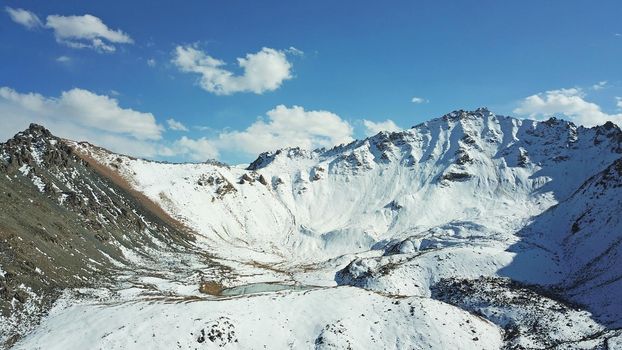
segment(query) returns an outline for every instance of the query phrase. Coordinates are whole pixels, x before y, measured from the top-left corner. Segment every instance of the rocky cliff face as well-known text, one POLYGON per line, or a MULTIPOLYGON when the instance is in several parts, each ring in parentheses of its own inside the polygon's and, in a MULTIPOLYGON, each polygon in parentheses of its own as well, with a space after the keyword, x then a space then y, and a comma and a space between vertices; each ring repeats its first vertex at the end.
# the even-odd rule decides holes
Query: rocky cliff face
POLYGON ((16 335, 27 330, 61 293, 66 288, 90 287, 111 282, 122 269, 136 267, 136 256, 151 260, 158 260, 151 251, 177 251, 189 246, 192 238, 184 227, 170 218, 151 209, 149 203, 125 188, 102 169, 94 168, 88 159, 82 158, 62 139, 55 137, 43 127, 35 124, 0 146, 0 309, 2 342, 11 343, 16 335))

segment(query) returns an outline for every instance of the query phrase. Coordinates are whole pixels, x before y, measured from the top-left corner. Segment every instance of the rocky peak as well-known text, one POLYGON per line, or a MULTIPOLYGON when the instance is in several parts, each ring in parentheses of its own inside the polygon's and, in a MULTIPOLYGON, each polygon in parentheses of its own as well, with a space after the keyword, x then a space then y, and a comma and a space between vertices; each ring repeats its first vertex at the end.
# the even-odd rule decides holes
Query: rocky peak
POLYGON ((617 153, 622 153, 622 131, 619 126, 608 120, 605 124, 594 127, 595 133, 594 144, 598 144, 608 139, 610 143, 611 142, 614 149, 617 153))
POLYGON ((250 164, 247 168, 247 170, 257 170, 262 168, 266 166, 272 162, 276 157, 276 152, 264 152, 259 155, 257 159, 251 163, 250 164))
POLYGON ((38 124, 32 123, 31 123, 24 133, 28 133, 34 137, 53 137, 52 133, 47 129, 43 126, 38 124))
POLYGON ((31 123, 28 128, 14 135, 14 137, 8 140, 5 144, 14 146, 19 144, 23 144, 30 145, 33 143, 37 143, 37 141, 44 141, 48 139, 56 139, 49 130, 39 124, 31 123))
POLYGON ((67 159, 71 154, 71 148, 61 139, 55 136, 46 128, 33 122, 26 130, 19 132, 12 138, 8 140, 4 143, 0 143, 0 152, 2 156, 3 165, 7 167, 14 166, 20 167, 25 164, 33 166, 35 165, 42 166, 61 165, 66 164, 67 159))
POLYGON ((309 150, 303 149, 299 147, 287 147, 275 151, 265 152, 261 153, 256 160, 251 163, 247 168, 247 170, 257 170, 262 168, 275 161, 275 160, 283 157, 289 159, 294 159, 313 158, 314 154, 323 152, 324 149, 309 150))
POLYGON ((488 108, 484 107, 480 107, 473 111, 461 110, 463 109, 453 111, 449 113, 444 115, 438 119, 446 121, 473 120, 482 119, 482 118, 493 115, 493 114, 488 108))
POLYGON ((618 131, 620 131, 620 129, 617 125, 610 121, 607 121, 603 126, 604 129, 606 130, 610 130, 614 129, 618 131))

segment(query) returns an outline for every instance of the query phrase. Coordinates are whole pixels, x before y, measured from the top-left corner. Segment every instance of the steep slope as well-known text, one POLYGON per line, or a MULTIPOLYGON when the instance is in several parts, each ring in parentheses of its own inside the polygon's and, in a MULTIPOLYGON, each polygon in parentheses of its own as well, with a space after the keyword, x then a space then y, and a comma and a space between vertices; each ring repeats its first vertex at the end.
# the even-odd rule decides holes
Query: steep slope
MULTIPOLYGON (((524 238, 512 249, 521 250, 546 249, 554 254, 555 258, 563 268, 561 272, 563 278, 555 287, 569 299, 581 304, 594 312, 598 320, 615 327, 622 327, 622 306, 618 301, 621 296, 622 286, 622 221, 619 213, 622 208, 622 157, 605 169, 589 179, 569 198, 534 219, 532 223, 519 232, 524 238)), ((511 275, 513 271, 524 268, 525 259, 518 259, 500 272, 511 275)))
POLYGON ((50 134, 48 130, 35 124, 0 146, 0 245, 0 343, 10 344, 31 327, 65 288, 89 287, 110 283, 123 272, 142 267, 156 268, 158 259, 167 254, 177 253, 191 246, 192 238, 184 228, 169 217, 152 211, 146 202, 135 196, 92 167, 69 147, 65 141, 50 134))

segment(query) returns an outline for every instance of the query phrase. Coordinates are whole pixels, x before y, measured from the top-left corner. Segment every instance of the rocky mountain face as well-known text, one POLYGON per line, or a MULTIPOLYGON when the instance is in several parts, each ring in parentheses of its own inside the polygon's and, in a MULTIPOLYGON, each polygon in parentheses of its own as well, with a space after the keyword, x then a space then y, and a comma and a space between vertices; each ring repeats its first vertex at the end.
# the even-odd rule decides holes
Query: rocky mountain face
MULTIPOLYGON (((276 347, 365 348, 396 344, 394 348, 512 348, 615 348, 622 345, 622 310, 616 301, 622 297, 620 249, 622 131, 611 123, 589 129, 555 118, 542 122, 499 116, 483 108, 472 111, 456 111, 401 132, 385 133, 329 149, 307 150, 292 148, 263 153, 245 169, 219 163, 175 164, 148 161, 115 154, 90 144, 58 139, 36 125, 1 146, 0 215, 2 286, 7 320, 16 308, 27 309, 19 299, 42 299, 49 306, 62 289, 90 288, 87 296, 65 293, 39 327, 15 346, 23 349, 56 342, 70 348, 88 345, 76 339, 59 341, 68 333, 58 327, 76 316, 88 324, 100 318, 108 321, 75 332, 88 332, 100 347, 133 347, 126 342, 131 333, 151 348, 190 347, 208 345, 238 348, 276 347), (155 338, 169 327, 183 327, 176 344, 155 338), (129 316, 111 302, 131 307, 147 325, 129 316), (280 322, 270 326, 260 320, 268 315, 280 322), (81 300, 80 306, 66 307, 67 301, 81 300), (127 333, 148 326, 149 332, 127 333), (456 338, 434 336, 448 332, 456 338), (296 313, 305 315, 306 322, 300 322, 296 313)), ((24 320, 14 319, 12 335, 24 333, 24 320)))
POLYGON ((136 195, 120 181, 116 181, 106 169, 95 167, 89 159, 81 157, 65 141, 54 136, 44 128, 34 124, 0 146, 0 324, 1 342, 11 344, 18 335, 27 331, 61 294, 64 289, 89 287, 109 283, 126 267, 136 268, 135 262, 127 257, 133 254, 148 260, 157 260, 158 256, 168 251, 179 251, 191 245, 193 238, 184 227, 169 217, 152 203, 136 195))

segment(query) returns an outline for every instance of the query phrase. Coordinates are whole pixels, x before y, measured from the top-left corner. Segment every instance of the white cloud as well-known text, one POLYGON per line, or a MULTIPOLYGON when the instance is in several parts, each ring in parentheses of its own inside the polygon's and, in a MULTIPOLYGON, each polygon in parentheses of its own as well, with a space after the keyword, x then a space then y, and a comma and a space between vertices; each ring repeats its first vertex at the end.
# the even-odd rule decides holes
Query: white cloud
POLYGON ((114 52, 117 48, 112 44, 130 44, 134 42, 129 35, 120 30, 112 30, 97 17, 88 14, 80 16, 69 16, 53 15, 47 16, 45 26, 35 13, 22 9, 15 9, 8 7, 4 8, 14 22, 18 23, 29 29, 44 27, 52 30, 57 42, 61 43, 73 48, 89 48, 104 52, 114 52))
POLYGON ((0 130, 0 138, 7 139, 15 132, 25 128, 31 122, 39 123, 47 127, 56 135, 72 139, 89 141, 118 152, 140 156, 153 157, 162 153, 163 147, 155 141, 161 140, 163 127, 157 124, 154 116, 150 113, 141 112, 119 106, 118 101, 105 95, 98 95, 87 90, 77 88, 62 92, 59 97, 48 97, 35 93, 20 93, 8 87, 0 87, 0 120, 4 126, 0 130))
POLYGON ((73 48, 91 48, 99 51, 108 52, 112 52, 116 50, 114 44, 131 44, 133 41, 130 36, 120 30, 112 30, 97 17, 87 14, 80 16, 69 16, 53 15, 47 16, 46 27, 53 30, 57 42, 62 43, 73 48))
POLYGON ((201 131, 213 131, 214 129, 212 127, 201 125, 196 125, 191 128, 201 131))
POLYGON ((412 103, 419 104, 427 103, 428 101, 428 100, 424 98, 414 96, 411 100, 412 103))
POLYGON ((585 100, 586 95, 581 88, 571 88, 566 89, 552 90, 530 96, 521 101, 514 112, 520 115, 526 115, 533 118, 544 118, 549 117, 557 113, 564 115, 574 122, 586 126, 600 125, 610 121, 622 126, 622 113, 618 114, 608 114, 602 111, 599 105, 585 100))
POLYGON ((195 161, 205 161, 209 159, 215 159, 219 157, 219 152, 215 145, 211 141, 204 137, 199 139, 191 139, 185 136, 182 137, 174 143, 174 152, 180 155, 183 155, 195 161))
POLYGON ((336 114, 326 111, 305 111, 303 107, 295 106, 290 108, 280 105, 267 112, 268 120, 258 119, 244 131, 233 131, 221 133, 214 142, 221 149, 234 150, 253 155, 262 152, 290 146, 297 146, 307 149, 322 147, 328 147, 353 141, 351 135, 353 130, 349 123, 343 120, 336 114))
POLYGON ((284 51, 287 53, 296 56, 304 56, 304 52, 303 51, 296 48, 297 47, 290 46, 289 48, 284 51))
POLYGON ((171 130, 178 131, 188 131, 188 128, 182 123, 172 118, 166 121, 169 129, 171 130))
POLYGON ((266 113, 268 120, 259 118, 245 130, 239 131, 224 131, 210 138, 191 139, 184 136, 175 142, 174 150, 191 158, 200 161, 209 158, 218 158, 220 154, 224 152, 255 156, 262 152, 288 147, 298 146, 307 149, 312 149, 320 147, 328 147, 353 141, 352 134, 353 130, 349 123, 343 120, 336 114, 326 111, 307 111, 299 106, 288 107, 280 105, 266 113))
POLYGON ((181 71, 200 74, 200 86, 207 91, 219 95, 228 95, 239 92, 252 92, 258 94, 278 89, 284 81, 292 78, 291 71, 292 65, 287 59, 286 52, 264 47, 259 52, 247 54, 245 58, 237 58, 238 65, 244 72, 240 75, 236 75, 229 70, 225 69, 226 62, 212 57, 192 46, 177 46, 172 61, 181 71))
POLYGON ((156 60, 151 58, 147 60, 147 65, 150 67, 155 67, 157 63, 156 60))
POLYGON ((622 97, 616 97, 616 106, 619 108, 617 109, 622 109, 622 97))
POLYGON ((386 121, 379 122, 375 122, 368 120, 363 120, 363 124, 365 128, 365 132, 366 136, 372 136, 377 134, 382 131, 386 131, 391 132, 401 131, 402 129, 398 126, 391 120, 387 119, 386 121))
POLYGON ((601 81, 597 83, 593 85, 592 85, 591 89, 594 90, 599 90, 603 89, 607 86, 608 82, 606 81, 601 81))
POLYGON ((62 63, 67 63, 71 62, 71 58, 63 55, 56 58, 56 61, 62 63))
POLYGON ((15 9, 9 7, 5 7, 6 12, 7 12, 13 21, 29 29, 34 29, 42 26, 42 22, 40 20, 37 15, 30 11, 21 8, 15 9))

